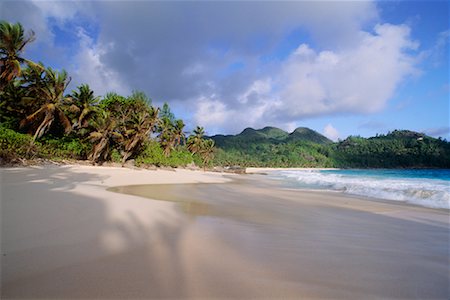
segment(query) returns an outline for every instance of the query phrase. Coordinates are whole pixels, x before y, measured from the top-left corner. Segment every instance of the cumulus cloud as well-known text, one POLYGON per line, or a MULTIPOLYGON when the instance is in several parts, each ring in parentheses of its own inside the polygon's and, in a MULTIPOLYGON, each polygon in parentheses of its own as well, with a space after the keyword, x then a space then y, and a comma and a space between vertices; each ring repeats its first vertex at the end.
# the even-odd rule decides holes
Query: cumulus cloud
POLYGON ((167 101, 195 123, 212 128, 217 132, 236 132, 247 126, 260 127, 269 124, 287 129, 305 118, 342 113, 371 113, 381 110, 404 79, 417 72, 414 52, 418 45, 410 37, 410 30, 406 25, 375 24, 379 19, 376 3, 371 1, 347 1, 315 2, 307 1, 275 3, 231 2, 196 2, 108 1, 58 2, 54 5, 39 1, 7 1, 1 8, 0 16, 7 20, 18 20, 40 32, 39 39, 45 38, 49 51, 41 51, 43 56, 56 50, 54 26, 62 28, 70 23, 78 22, 75 30, 72 34, 77 37, 77 45, 60 55, 51 55, 69 63, 74 83, 88 82, 99 95, 112 90, 123 94, 135 89, 144 90, 157 104, 167 101), (290 42, 299 45, 294 49, 289 49, 285 55, 278 56, 277 48, 295 30, 304 30, 308 37, 307 43, 302 37, 290 42), (100 29, 93 34, 85 27, 92 23, 100 29), (56 25, 50 26, 50 19, 57 19, 56 25), (80 18, 87 18, 90 22, 79 22, 80 18), (274 55, 274 59, 264 60, 274 55))
POLYGON ((284 64, 280 73, 280 83, 281 87, 280 98, 284 99, 285 106, 277 113, 295 118, 343 112, 362 113, 372 113, 381 110, 392 96, 396 88, 402 80, 416 72, 414 56, 408 53, 417 48, 418 44, 412 41, 409 36, 410 30, 407 26, 401 25, 382 24, 375 26, 374 33, 359 32, 359 43, 353 48, 342 51, 316 51, 305 44, 299 46, 284 64))
MULTIPOLYGON (((384 108, 387 102, 393 95, 397 86, 406 78, 417 73, 415 56, 411 54, 417 49, 418 44, 410 39, 410 29, 404 25, 380 24, 374 27, 373 33, 360 31, 357 36, 359 43, 353 47, 339 51, 328 50, 316 51, 306 44, 302 44, 282 63, 280 68, 272 71, 271 76, 263 81, 256 80, 250 84, 244 92, 236 97, 236 102, 229 101, 234 112, 234 120, 241 120, 248 126, 263 123, 277 124, 286 128, 289 123, 309 117, 328 115, 339 113, 374 113, 384 108)), ((201 120, 202 110, 197 110, 198 120, 201 120)), ((221 124, 229 128, 227 124, 221 124)))
POLYGON ((340 135, 337 129, 332 126, 332 124, 327 124, 324 128, 323 133, 326 137, 333 141, 337 141, 340 135))
POLYGON ((118 72, 110 68, 101 61, 100 57, 112 48, 114 48, 114 44, 105 45, 99 44, 95 44, 92 39, 82 28, 78 28, 77 36, 80 40, 78 53, 74 56, 72 64, 69 67, 69 71, 74 78, 74 86, 77 86, 83 83, 89 83, 90 87, 98 94, 102 95, 108 92, 114 92, 126 95, 130 93, 130 89, 126 86, 123 83, 120 79, 118 72))

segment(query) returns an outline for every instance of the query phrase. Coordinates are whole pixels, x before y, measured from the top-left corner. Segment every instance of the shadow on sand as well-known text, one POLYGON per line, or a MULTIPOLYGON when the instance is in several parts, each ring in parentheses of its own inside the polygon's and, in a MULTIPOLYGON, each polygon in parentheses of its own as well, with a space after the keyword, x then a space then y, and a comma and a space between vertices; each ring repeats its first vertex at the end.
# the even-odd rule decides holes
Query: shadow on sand
POLYGON ((87 173, 74 172, 68 167, 45 168, 2 169, 1 227, 2 273, 2 298, 121 298, 184 298, 188 297, 219 298, 303 297, 350 298, 429 298, 443 299, 448 297, 448 229, 440 223, 428 224, 344 208, 328 207, 320 205, 303 205, 294 199, 300 194, 292 192, 274 193, 259 187, 250 189, 245 185, 190 185, 178 186, 178 193, 190 195, 198 201, 214 208, 215 214, 208 217, 208 209, 195 217, 188 212, 176 213, 171 204, 123 195, 126 205, 115 207, 106 199, 82 195, 74 188, 99 184, 107 178, 87 173), (224 208, 234 206, 233 211, 224 208))

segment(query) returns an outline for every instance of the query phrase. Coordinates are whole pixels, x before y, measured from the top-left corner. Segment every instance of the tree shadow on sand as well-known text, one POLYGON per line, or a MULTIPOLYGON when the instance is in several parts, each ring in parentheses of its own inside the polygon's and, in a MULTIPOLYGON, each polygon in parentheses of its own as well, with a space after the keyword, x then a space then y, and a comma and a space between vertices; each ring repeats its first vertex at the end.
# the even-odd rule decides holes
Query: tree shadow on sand
POLYGON ((235 216, 222 213, 214 216, 198 216, 202 221, 192 219, 180 210, 173 210, 173 203, 156 201, 128 195, 110 194, 119 197, 120 201, 79 194, 77 186, 89 188, 108 178, 87 173, 74 172, 69 166, 43 169, 36 168, 2 169, 1 187, 2 298, 39 298, 43 299, 92 298, 184 298, 189 297, 218 298, 266 298, 322 295, 329 298, 386 298, 403 295, 426 298, 445 298, 448 294, 448 228, 439 224, 428 224, 344 208, 333 208, 317 205, 299 205, 294 192, 278 192, 275 197, 263 189, 246 191, 238 186, 212 185, 197 187, 179 186, 178 192, 223 207, 234 205, 237 212, 235 216), (200 231, 198 224, 203 222, 203 227, 200 231))
POLYGON ((94 197, 81 196, 73 190, 77 185, 100 181, 107 178, 87 173, 73 172, 70 167, 46 167, 44 172, 41 168, 2 169, 1 226, 1 250, 2 254, 1 269, 1 298, 107 298, 178 297, 184 294, 182 263, 178 260, 179 254, 178 244, 183 234, 182 221, 173 219, 166 209, 159 208, 160 218, 166 222, 157 222, 150 227, 134 209, 124 209, 119 218, 111 217, 106 202, 94 197), (178 289, 173 289, 173 282, 179 283, 178 289))

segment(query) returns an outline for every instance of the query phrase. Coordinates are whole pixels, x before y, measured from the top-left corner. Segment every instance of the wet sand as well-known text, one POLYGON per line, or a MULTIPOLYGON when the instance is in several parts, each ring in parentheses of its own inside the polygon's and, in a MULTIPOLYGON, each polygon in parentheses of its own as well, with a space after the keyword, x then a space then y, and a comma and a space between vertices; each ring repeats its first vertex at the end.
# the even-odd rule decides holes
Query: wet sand
POLYGON ((273 297, 347 299, 397 298, 410 299, 449 299, 449 222, 448 211, 425 208, 392 202, 363 199, 337 193, 308 192, 284 189, 275 183, 257 176, 226 184, 190 185, 133 186, 114 188, 119 192, 176 202, 178 209, 191 218, 190 226, 211 233, 239 256, 238 267, 230 273, 223 272, 229 263, 221 249, 213 255, 219 260, 212 262, 204 279, 212 286, 224 284, 230 287, 229 293, 214 295, 245 297, 273 297), (239 286, 233 286, 233 278, 239 276, 239 286))
MULTIPOLYGON (((210 182, 224 182, 227 178, 206 176, 199 179, 200 172, 189 173, 190 180, 178 180, 189 184, 123 186, 104 191, 104 187, 130 183, 127 179, 109 181, 106 170, 99 179, 96 170, 88 169, 82 174, 68 170, 55 171, 50 177, 46 171, 36 171, 27 178, 26 172, 3 173, 2 222, 2 293, 7 298, 301 298, 354 299, 449 299, 449 211, 432 209, 384 201, 372 201, 335 193, 324 193, 287 190, 261 175, 233 176, 233 182, 217 184, 210 182), (26 180, 26 188, 19 188, 20 179, 26 180)), ((146 174, 147 179, 161 177, 161 173, 146 174)), ((139 171, 129 170, 123 174, 129 176, 139 171)))

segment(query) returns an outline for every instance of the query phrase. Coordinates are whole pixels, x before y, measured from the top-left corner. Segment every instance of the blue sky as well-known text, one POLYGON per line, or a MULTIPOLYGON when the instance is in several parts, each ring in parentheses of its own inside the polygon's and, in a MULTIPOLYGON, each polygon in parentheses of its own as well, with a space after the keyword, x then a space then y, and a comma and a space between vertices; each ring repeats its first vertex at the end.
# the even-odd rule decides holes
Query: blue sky
POLYGON ((374 1, 222 2, 87 1, 4 1, 0 3, 0 18, 12 22, 19 22, 36 32, 37 40, 25 51, 28 57, 52 67, 67 70, 72 78, 71 90, 81 83, 88 83, 100 96, 110 90, 127 95, 133 90, 141 90, 151 97, 156 105, 168 102, 178 117, 185 119, 191 128, 198 124, 206 127, 208 134, 240 132, 246 127, 276 126, 290 131, 299 126, 309 127, 334 139, 355 135, 369 136, 397 129, 411 129, 450 139, 449 118, 449 1, 374 1))

